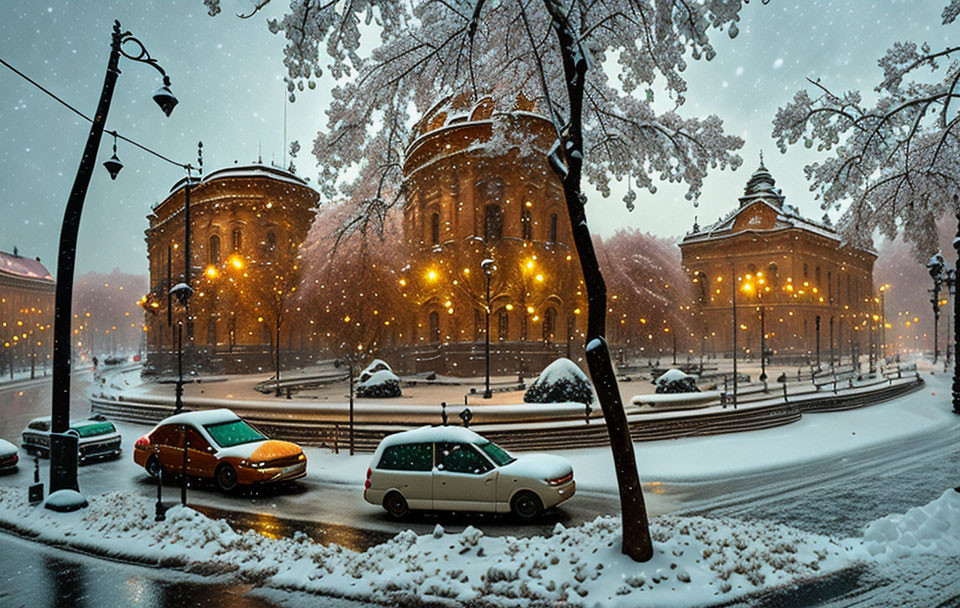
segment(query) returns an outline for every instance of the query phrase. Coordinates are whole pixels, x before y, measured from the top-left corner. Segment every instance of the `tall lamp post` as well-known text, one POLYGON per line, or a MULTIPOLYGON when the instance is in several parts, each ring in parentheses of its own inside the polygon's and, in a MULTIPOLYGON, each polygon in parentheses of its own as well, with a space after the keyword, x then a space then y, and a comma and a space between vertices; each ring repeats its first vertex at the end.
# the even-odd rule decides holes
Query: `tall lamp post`
POLYGON ((879 296, 880 302, 880 315, 881 319, 880 324, 880 340, 882 356, 886 359, 888 353, 885 329, 886 329, 885 304, 885 292, 891 287, 890 284, 884 284, 879 289, 880 292, 879 296))
POLYGON ((738 288, 734 262, 731 260, 730 264, 731 268, 731 283, 732 305, 732 319, 733 323, 732 328, 733 368, 733 404, 735 408, 737 404, 738 383, 737 378, 737 334, 738 330, 737 319, 737 315, 736 296, 738 288))
POLYGON ((485 295, 485 389, 483 394, 483 398, 488 399, 492 397, 490 385, 490 320, 491 298, 491 279, 493 271, 497 269, 493 259, 486 258, 481 263, 481 267, 485 275, 486 284, 485 295))
POLYGON ((930 301, 933 309, 934 319, 934 330, 933 334, 934 348, 934 356, 933 363, 936 364, 939 356, 938 343, 939 305, 940 291, 942 286, 943 274, 945 263, 943 256, 939 252, 929 259, 927 266, 928 272, 933 280, 934 286, 930 291, 931 295, 930 301))
MULTIPOLYGON (((953 267, 947 267, 944 272, 944 278, 943 280, 946 285, 947 291, 944 304, 949 306, 950 298, 955 296, 955 287, 957 279, 956 274, 956 269, 953 267)), ((948 312, 946 316, 947 324, 944 363, 944 372, 947 371, 952 358, 951 337, 951 319, 952 315, 948 312)))
MULTIPOLYGON (((954 325, 954 340, 953 347, 954 375, 952 385, 952 403, 955 414, 960 414, 960 358, 957 351, 960 347, 960 298, 954 296, 953 305, 954 325)), ((955 193, 953 200, 957 221, 957 232, 953 244, 958 257, 958 262, 960 262, 960 201, 955 193)))
MULTIPOLYGON (((75 435, 67 434, 70 415, 71 348, 72 295, 78 232, 84 201, 94 167, 118 76, 120 56, 152 66, 161 74, 163 84, 152 98, 168 117, 178 102, 169 89, 170 79, 154 58, 150 56, 142 43, 129 32, 122 31, 119 21, 114 21, 110 51, 105 78, 98 104, 74 183, 66 205, 60 234, 55 302, 52 408, 52 419, 50 439, 50 492, 66 489, 78 490, 77 474, 78 440, 75 435), (133 53, 129 53, 122 48, 128 43, 133 46, 133 53)), ((114 180, 122 166, 115 154, 104 165, 114 180)))

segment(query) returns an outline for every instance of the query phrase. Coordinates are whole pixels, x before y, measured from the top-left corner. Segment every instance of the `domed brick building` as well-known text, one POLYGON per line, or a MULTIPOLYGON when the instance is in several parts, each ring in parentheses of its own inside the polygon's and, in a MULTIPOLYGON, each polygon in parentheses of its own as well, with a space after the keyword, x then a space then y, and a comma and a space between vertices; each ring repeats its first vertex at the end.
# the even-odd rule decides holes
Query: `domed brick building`
POLYGON ((704 227, 696 226, 681 239, 682 264, 695 284, 701 315, 702 335, 716 350, 729 353, 733 350, 733 304, 737 304, 737 356, 760 356, 761 333, 766 334, 768 356, 783 362, 815 362, 819 350, 821 364, 828 362, 831 354, 839 358, 867 352, 871 339, 876 341, 879 298, 873 287, 873 267, 877 253, 847 243, 830 224, 806 219, 787 201, 761 159, 760 167, 751 175, 737 208, 714 224, 704 227))
POLYGON ((276 316, 283 313, 286 296, 298 286, 297 254, 313 220, 320 195, 301 178, 278 167, 256 164, 219 169, 191 182, 190 195, 191 256, 190 284, 195 292, 189 303, 189 314, 168 294, 171 287, 185 280, 185 228, 184 217, 186 178, 175 183, 167 197, 152 209, 146 234, 151 289, 141 302, 147 312, 148 358, 146 370, 159 372, 174 369, 178 321, 185 324, 184 348, 194 357, 191 369, 201 366, 207 371, 244 371, 273 368, 270 350, 278 338, 282 350, 295 354, 309 350, 308 339, 301 323, 283 317, 278 336, 276 316))
POLYGON ((496 112, 494 101, 488 97, 475 102, 463 95, 444 99, 423 116, 406 151, 403 169, 405 198, 403 232, 410 258, 400 281, 401 290, 414 307, 403 333, 407 347, 400 349, 397 365, 412 370, 468 375, 483 373, 487 310, 489 306, 492 374, 535 373, 559 355, 580 357, 586 306, 582 280, 560 182, 547 163, 546 152, 556 138, 552 124, 534 111, 533 104, 520 101, 512 112, 496 112))

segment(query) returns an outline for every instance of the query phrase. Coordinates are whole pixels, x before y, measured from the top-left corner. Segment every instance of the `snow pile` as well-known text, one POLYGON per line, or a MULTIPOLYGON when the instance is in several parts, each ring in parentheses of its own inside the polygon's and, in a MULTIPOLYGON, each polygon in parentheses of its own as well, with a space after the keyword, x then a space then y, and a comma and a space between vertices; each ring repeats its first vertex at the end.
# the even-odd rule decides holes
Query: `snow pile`
POLYGON ((584 372, 572 361, 566 358, 558 358, 544 369, 533 384, 528 388, 524 395, 524 401, 528 403, 558 403, 571 402, 587 404, 593 402, 593 392, 591 383, 584 372))
POLYGON ((337 545, 323 546, 298 533, 292 538, 271 539, 253 532, 237 533, 224 522, 208 518, 188 508, 173 508, 165 522, 153 522, 152 500, 117 492, 93 497, 87 510, 62 515, 28 506, 22 488, 0 488, 0 524, 55 544, 64 544, 93 553, 209 573, 234 573, 237 577, 267 587, 300 590, 397 605, 478 603, 507 607, 546 604, 595 605, 633 607, 640 605, 683 606, 725 603, 762 589, 789 584, 847 567, 862 554, 856 541, 844 542, 779 525, 688 517, 661 517, 651 524, 656 556, 641 565, 620 554, 619 520, 605 516, 572 529, 557 524, 552 535, 526 538, 488 537, 472 526, 458 534, 446 534, 439 525, 432 534, 420 535, 406 530, 385 543, 359 554, 337 545))
POLYGON ((359 383, 356 388, 356 393, 357 397, 366 398, 392 398, 401 396, 401 391, 399 383, 399 377, 387 368, 370 373, 367 378, 359 383))
POLYGON ((864 530, 864 543, 869 554, 879 561, 884 561, 921 554, 948 556, 960 555, 960 493, 952 489, 948 489, 937 499, 923 506, 912 508, 904 514, 890 515, 870 523, 864 530))
POLYGON ((696 377, 674 368, 668 370, 653 381, 656 386, 655 393, 684 393, 699 392, 699 388, 696 385, 696 377))
POLYGON ((360 382, 364 382, 370 379, 373 374, 379 371, 384 371, 393 372, 392 368, 384 361, 380 359, 374 359, 370 364, 361 371, 358 377, 360 382))

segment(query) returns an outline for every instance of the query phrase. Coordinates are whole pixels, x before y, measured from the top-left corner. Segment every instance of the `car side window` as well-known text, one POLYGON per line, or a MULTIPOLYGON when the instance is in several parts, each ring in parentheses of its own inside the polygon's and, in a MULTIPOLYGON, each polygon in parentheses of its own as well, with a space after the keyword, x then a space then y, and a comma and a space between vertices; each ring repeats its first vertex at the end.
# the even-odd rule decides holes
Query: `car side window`
POLYGON ((31 422, 28 426, 29 429, 39 431, 49 431, 49 424, 48 422, 41 420, 31 422))
POLYGON ((190 450, 206 451, 210 446, 208 442, 204 439, 202 435, 193 428, 187 427, 186 432, 187 444, 190 450))
POLYGON ((390 446, 385 449, 377 466, 378 469, 387 470, 410 471, 428 471, 432 470, 433 455, 432 444, 426 443, 411 443, 390 446))
POLYGON ((150 439, 151 443, 159 445, 178 447, 180 443, 179 430, 175 425, 160 426, 151 434, 150 439))
POLYGON ((493 469, 492 465, 469 444, 463 443, 437 443, 437 470, 454 473, 483 474, 493 469))

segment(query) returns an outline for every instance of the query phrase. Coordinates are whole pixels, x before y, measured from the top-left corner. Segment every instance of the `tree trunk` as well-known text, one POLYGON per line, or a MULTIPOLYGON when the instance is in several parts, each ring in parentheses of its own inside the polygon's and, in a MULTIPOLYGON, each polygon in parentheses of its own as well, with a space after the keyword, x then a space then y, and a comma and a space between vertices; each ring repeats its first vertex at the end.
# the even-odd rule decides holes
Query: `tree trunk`
MULTIPOLYGON (((955 413, 960 414, 960 296, 960 287, 955 287, 956 294, 954 298, 954 344, 953 346, 954 374, 952 386, 952 404, 955 413)), ((953 242, 955 250, 960 261, 960 206, 956 208, 957 228, 957 234, 953 242)))
POLYGON ((570 111, 568 123, 558 134, 558 146, 550 154, 551 167, 561 178, 575 245, 582 271, 587 295, 588 323, 586 335, 586 358, 588 367, 607 426, 618 483, 622 515, 622 553, 639 562, 645 562, 653 557, 652 541, 632 442, 605 336, 605 324, 607 303, 605 282, 602 276, 585 215, 585 197, 581 190, 583 151, 582 128, 582 108, 587 64, 584 52, 562 6, 555 0, 543 0, 553 19, 553 26, 557 35, 565 72, 570 111))

